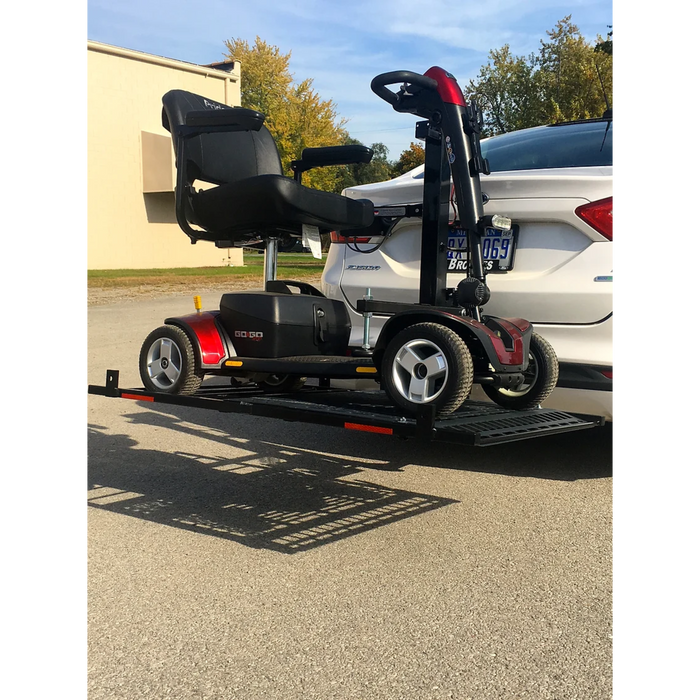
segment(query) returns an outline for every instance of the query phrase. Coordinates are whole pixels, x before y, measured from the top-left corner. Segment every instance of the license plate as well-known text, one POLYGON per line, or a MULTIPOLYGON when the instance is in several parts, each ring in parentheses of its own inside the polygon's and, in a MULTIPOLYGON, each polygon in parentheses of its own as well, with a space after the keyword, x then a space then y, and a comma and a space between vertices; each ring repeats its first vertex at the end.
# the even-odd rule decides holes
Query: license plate
MULTIPOLYGON (((505 272, 513 268, 513 256, 515 248, 515 239, 514 230, 504 231, 493 228, 487 228, 481 239, 482 255, 485 272, 505 272)), ((448 272, 467 272, 467 244, 466 231, 459 229, 453 229, 450 233, 448 240, 448 272)))

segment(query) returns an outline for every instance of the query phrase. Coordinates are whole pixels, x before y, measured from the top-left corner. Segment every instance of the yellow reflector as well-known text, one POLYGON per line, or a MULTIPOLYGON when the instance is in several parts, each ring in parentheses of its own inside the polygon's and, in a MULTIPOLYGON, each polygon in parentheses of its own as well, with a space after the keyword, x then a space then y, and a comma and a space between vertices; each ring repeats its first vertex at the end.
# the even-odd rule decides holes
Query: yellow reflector
POLYGON ((231 361, 226 361, 224 365, 234 367, 239 367, 243 365, 243 361, 237 361, 229 360, 231 361))
POLYGON ((373 367, 359 367, 355 369, 357 373, 369 373, 373 374, 377 373, 377 368, 373 367))
POLYGON ((202 308, 201 297, 202 296, 196 295, 193 297, 194 301, 194 305, 196 310, 200 312, 202 308))

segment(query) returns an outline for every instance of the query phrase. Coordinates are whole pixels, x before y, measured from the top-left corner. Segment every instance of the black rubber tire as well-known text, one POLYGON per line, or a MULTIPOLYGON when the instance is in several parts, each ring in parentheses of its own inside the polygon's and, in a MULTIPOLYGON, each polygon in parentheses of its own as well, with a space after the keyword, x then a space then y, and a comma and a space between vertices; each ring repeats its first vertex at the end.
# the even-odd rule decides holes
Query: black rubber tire
POLYGON ((306 377, 302 377, 295 375, 281 375, 271 374, 268 378, 263 381, 256 383, 258 387, 267 392, 274 393, 288 393, 300 390, 304 385, 307 379, 306 377))
POLYGON ((550 343, 546 339, 533 332, 530 343, 530 362, 526 371, 526 379, 522 389, 512 390, 485 385, 483 387, 484 392, 492 401, 505 408, 521 410, 537 407, 548 398, 555 387, 558 380, 559 369, 557 356, 550 343))
POLYGON ((388 344, 381 361, 381 380, 384 390, 395 405, 403 411, 411 415, 416 414, 420 406, 435 405, 437 416, 447 416, 459 408, 467 398, 471 390, 473 382, 473 363, 471 355, 465 342, 456 332, 447 327, 437 323, 424 322, 412 325, 397 333, 388 344), (420 401, 411 400, 406 394, 410 395, 406 383, 411 381, 411 374, 403 368, 394 374, 395 360, 405 346, 412 341, 424 341, 437 347, 444 357, 446 364, 446 375, 440 386, 435 382, 435 392, 432 399, 420 401))
POLYGON ((141 378, 145 388, 149 391, 172 394, 189 395, 194 393, 200 388, 205 372, 198 368, 192 343, 186 333, 178 327, 171 325, 165 325, 149 333, 142 346, 139 358, 139 367, 141 378), (156 375, 154 370, 149 374, 149 362, 153 362, 154 345, 161 340, 170 340, 177 350, 171 364, 175 363, 173 375, 178 374, 171 382, 165 372, 156 375))

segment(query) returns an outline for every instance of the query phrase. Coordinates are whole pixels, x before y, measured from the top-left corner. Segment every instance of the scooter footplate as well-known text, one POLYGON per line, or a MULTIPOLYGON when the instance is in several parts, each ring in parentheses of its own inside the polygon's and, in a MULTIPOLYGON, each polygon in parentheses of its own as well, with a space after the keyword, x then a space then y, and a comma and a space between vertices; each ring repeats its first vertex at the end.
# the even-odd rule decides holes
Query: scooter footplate
POLYGON ((225 368, 234 372, 267 372, 275 374, 291 374, 310 377, 355 378, 359 376, 376 375, 377 371, 371 358, 336 356, 308 355, 310 356, 299 356, 271 358, 234 357, 226 363, 225 368))

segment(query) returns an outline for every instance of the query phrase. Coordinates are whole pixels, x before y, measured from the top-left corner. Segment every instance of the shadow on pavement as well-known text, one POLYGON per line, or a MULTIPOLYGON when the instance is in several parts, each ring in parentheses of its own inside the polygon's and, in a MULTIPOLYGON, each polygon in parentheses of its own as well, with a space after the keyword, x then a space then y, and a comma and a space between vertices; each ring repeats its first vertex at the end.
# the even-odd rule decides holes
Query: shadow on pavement
MULTIPOLYGON (((221 458, 186 453, 136 449, 136 441, 125 435, 109 435, 96 425, 89 428, 88 452, 89 506, 234 541, 250 546, 289 554, 307 550, 447 505, 456 501, 355 480, 346 482, 342 478, 359 472, 362 465, 351 460, 304 452, 255 440, 246 440, 244 445, 229 440, 228 445, 238 447, 239 457, 221 458)), ((213 435, 208 431, 205 436, 211 440, 213 435)))
POLYGON ((366 469, 399 472, 409 465, 563 481, 612 477, 612 426, 483 448, 405 440, 353 431, 175 406, 148 405, 149 410, 124 415, 132 424, 149 426, 156 430, 174 431, 223 445, 222 456, 140 449, 129 435, 111 435, 104 426, 90 425, 88 448, 89 504, 93 507, 243 543, 249 546, 287 553, 303 551, 454 503, 451 499, 344 478, 366 469))

